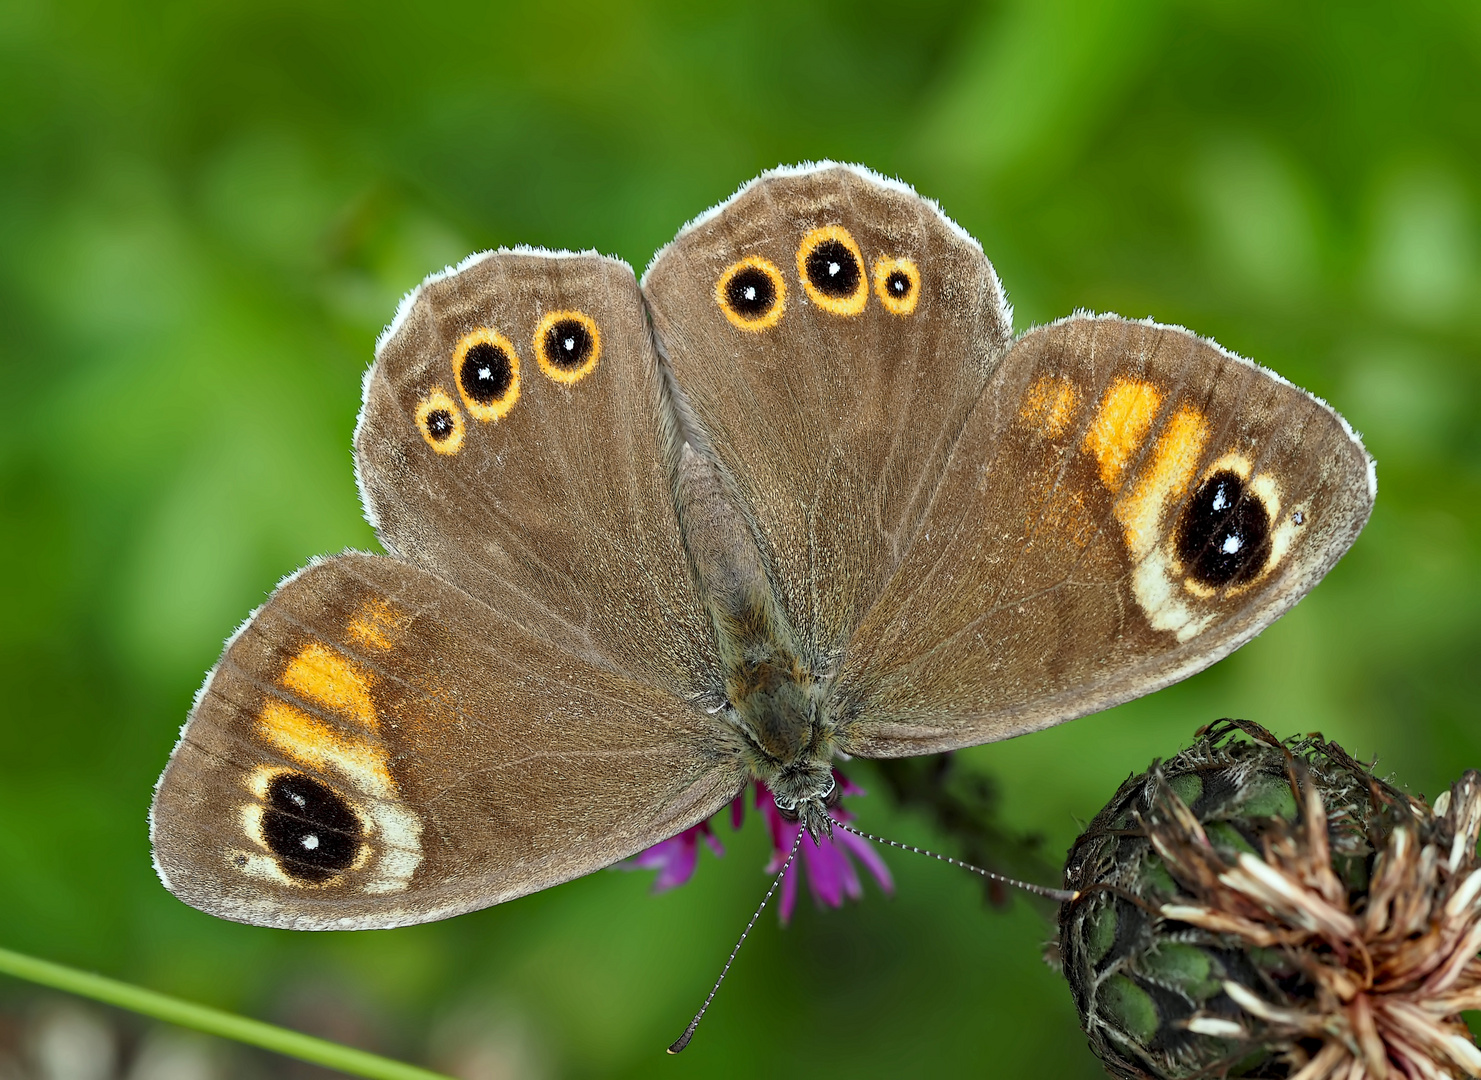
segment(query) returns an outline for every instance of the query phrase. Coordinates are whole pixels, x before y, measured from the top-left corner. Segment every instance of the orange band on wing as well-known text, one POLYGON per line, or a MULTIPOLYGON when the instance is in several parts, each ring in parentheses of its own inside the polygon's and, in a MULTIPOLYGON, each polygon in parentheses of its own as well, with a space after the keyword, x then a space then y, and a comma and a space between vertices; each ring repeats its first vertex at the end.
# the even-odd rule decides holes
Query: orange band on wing
POLYGON ((1119 377, 1107 389, 1085 438, 1085 448, 1096 458, 1103 483, 1114 493, 1120 491, 1126 466, 1139 449, 1161 404, 1162 396, 1156 387, 1149 383, 1119 377))
POLYGON ((283 685, 309 699, 346 717, 371 730, 377 728, 377 718, 370 690, 371 678, 343 655, 319 642, 311 642, 290 662, 282 678, 283 685))
POLYGON ((1056 438, 1063 434, 1075 414, 1078 396, 1068 379, 1046 376, 1038 379, 1030 387, 1020 411, 1020 420, 1051 438, 1056 438))
POLYGON ((387 601, 375 597, 365 602, 347 626, 347 635, 352 641, 383 651, 393 647, 395 637, 407 621, 405 616, 399 612, 387 601))
POLYGON ((1164 534, 1162 518, 1166 508, 1182 498, 1194 476, 1210 431, 1202 413, 1186 405, 1178 408, 1166 425, 1156 444, 1150 465, 1140 474, 1132 491, 1116 504, 1116 515, 1125 530, 1127 546, 1134 558, 1139 559, 1148 554, 1164 534))
POLYGON ((388 767, 388 756, 384 750, 362 740, 349 738, 298 709, 281 701, 270 699, 265 704, 258 720, 263 738, 287 757, 308 768, 323 772, 331 768, 348 777, 362 792, 381 798, 391 798, 395 793, 395 784, 388 767))

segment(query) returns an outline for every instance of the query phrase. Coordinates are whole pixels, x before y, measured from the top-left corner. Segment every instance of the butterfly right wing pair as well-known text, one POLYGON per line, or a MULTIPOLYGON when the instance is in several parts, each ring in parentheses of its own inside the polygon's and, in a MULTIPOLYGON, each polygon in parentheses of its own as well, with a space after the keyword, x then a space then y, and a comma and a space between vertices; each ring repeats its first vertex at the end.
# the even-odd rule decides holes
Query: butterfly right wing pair
POLYGON ((767 553, 772 581, 814 663, 814 677, 833 680, 824 707, 844 752, 894 757, 971 745, 1050 725, 1147 693, 1215 662, 1286 611, 1344 553, 1366 520, 1374 497, 1370 462, 1355 435, 1331 409, 1289 383, 1182 330, 1109 318, 1074 318, 1030 332, 1010 348, 1010 319, 995 273, 975 243, 914 192, 855 167, 825 165, 768 174, 682 232, 644 276, 659 345, 721 460, 767 553))

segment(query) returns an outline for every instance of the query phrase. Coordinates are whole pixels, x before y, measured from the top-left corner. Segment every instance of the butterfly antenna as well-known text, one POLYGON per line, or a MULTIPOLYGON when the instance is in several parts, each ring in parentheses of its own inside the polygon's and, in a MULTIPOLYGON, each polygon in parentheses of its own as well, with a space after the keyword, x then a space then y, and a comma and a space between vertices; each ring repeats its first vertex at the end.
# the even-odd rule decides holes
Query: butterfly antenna
POLYGON ((960 867, 994 881, 1000 882, 1062 903, 1075 900, 1080 895, 1078 891, 1055 889, 1007 877, 951 857, 918 847, 890 840, 856 829, 845 823, 834 819, 833 825, 859 837, 878 843, 923 855, 960 867))
POLYGON ((699 1010, 683 1033, 666 1051, 670 1054, 678 1054, 686 1048, 729 971, 740 949, 789 869, 797 854, 805 829, 799 829, 796 839, 786 859, 739 938, 726 961, 719 976, 699 1010))

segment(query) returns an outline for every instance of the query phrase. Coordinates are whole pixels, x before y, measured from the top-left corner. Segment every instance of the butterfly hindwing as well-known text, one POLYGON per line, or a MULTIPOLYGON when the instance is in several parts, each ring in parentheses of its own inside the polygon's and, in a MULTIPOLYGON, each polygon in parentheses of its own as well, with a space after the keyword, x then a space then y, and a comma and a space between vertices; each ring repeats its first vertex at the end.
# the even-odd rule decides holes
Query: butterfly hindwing
POLYGON ((202 690, 158 789, 150 824, 161 879, 182 899, 215 915, 259 924, 304 929, 388 927, 443 918, 548 887, 627 857, 715 812, 739 790, 744 770, 718 753, 725 740, 712 719, 667 693, 555 648, 451 584, 389 557, 349 554, 314 564, 285 582, 234 638, 202 690))
POLYGON ((1325 404, 1274 375, 1185 331, 1115 318, 1077 316, 1027 333, 1004 358, 967 421, 902 572, 893 579, 858 631, 831 695, 844 750, 872 756, 902 756, 986 742, 1078 717, 1159 688, 1212 664, 1266 627, 1308 591, 1352 543, 1370 513, 1374 491, 1370 460, 1353 431, 1325 404))

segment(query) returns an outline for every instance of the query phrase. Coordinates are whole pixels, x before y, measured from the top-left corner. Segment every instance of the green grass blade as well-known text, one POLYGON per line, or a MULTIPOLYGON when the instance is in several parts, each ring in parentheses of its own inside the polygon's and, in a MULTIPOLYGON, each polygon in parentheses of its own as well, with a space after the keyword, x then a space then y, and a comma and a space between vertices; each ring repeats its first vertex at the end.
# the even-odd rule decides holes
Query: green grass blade
POLYGON ((0 948, 0 972, 28 981, 61 990, 209 1034, 220 1036, 372 1080, 451 1080, 441 1074, 277 1026, 186 1001, 112 979, 0 948))

